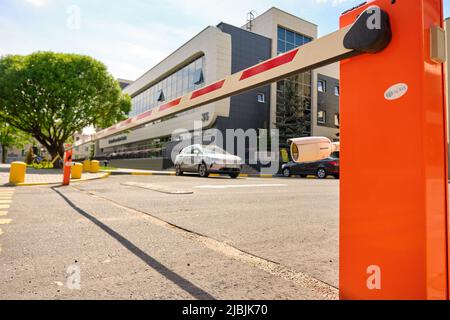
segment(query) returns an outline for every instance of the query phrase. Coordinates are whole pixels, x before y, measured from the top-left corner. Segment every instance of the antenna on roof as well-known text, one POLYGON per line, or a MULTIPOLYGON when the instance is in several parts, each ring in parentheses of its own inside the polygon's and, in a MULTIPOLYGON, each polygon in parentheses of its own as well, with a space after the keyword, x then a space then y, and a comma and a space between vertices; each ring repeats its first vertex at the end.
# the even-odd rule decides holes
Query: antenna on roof
POLYGON ((256 11, 254 10, 253 10, 247 13, 247 23, 246 28, 248 31, 252 31, 254 25, 253 22, 257 16, 258 15, 256 11))

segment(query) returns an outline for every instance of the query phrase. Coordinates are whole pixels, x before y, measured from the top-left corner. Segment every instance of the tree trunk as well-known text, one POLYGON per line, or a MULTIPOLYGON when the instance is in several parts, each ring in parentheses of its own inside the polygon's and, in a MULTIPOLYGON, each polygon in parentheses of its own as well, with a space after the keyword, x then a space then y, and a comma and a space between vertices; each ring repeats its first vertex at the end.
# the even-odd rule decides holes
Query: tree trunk
POLYGON ((65 150, 64 149, 64 144, 57 144, 59 145, 50 146, 46 147, 52 158, 52 162, 53 161, 58 157, 59 154, 60 158, 54 162, 54 168, 57 168, 62 169, 63 167, 62 163, 64 159, 63 160, 65 150))
POLYGON ((1 160, 3 164, 6 163, 7 155, 8 150, 7 149, 3 144, 2 147, 2 155, 1 160))
POLYGON ((44 147, 45 147, 52 158, 52 163, 54 160, 54 168, 57 168, 62 169, 63 167, 63 163, 62 165, 64 154, 64 142, 60 142, 53 140, 49 140, 47 137, 36 134, 32 136, 44 147), (61 159, 55 160, 58 156, 59 155, 61 159))

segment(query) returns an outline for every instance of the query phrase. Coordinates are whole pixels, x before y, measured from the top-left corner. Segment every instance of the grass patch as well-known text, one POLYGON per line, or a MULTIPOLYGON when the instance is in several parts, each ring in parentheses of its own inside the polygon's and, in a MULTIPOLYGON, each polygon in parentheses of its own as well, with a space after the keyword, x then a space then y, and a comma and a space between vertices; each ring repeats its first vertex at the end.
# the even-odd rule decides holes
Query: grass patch
POLYGON ((114 167, 110 167, 100 166, 100 170, 116 171, 120 169, 114 167))

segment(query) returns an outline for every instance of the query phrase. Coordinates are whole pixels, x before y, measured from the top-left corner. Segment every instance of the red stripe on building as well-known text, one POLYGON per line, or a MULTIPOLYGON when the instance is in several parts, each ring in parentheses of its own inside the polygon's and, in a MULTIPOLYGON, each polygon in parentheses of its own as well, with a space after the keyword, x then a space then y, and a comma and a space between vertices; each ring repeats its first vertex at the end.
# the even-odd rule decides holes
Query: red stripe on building
POLYGON ((193 92, 191 96, 191 100, 204 95, 212 92, 222 88, 225 82, 225 80, 223 80, 218 82, 201 89, 193 92))
POLYGON ((300 49, 296 49, 266 62, 256 66, 244 71, 241 76, 240 81, 247 79, 259 74, 275 68, 293 61, 299 50, 300 49))
POLYGON ((131 123, 133 119, 131 118, 128 119, 119 124, 119 127, 122 127, 127 125, 131 123))
POLYGON ((137 116, 136 120, 140 120, 145 118, 151 116, 153 112, 153 110, 150 110, 137 116))
POLYGON ((161 112, 176 106, 180 104, 181 100, 181 98, 180 98, 178 99, 177 99, 173 101, 161 106, 159 109, 160 113, 161 112))

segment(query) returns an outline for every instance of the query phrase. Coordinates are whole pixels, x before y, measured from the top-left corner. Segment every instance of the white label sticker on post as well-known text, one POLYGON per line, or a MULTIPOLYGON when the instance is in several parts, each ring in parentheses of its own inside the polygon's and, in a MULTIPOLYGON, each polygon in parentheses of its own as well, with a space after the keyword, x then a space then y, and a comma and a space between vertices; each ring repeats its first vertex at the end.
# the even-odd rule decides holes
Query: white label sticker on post
POLYGON ((66 162, 65 166, 70 167, 71 167, 75 166, 75 162, 66 162))
POLYGON ((386 100, 391 100, 389 101, 396 100, 402 97, 407 93, 409 88, 407 84, 403 83, 399 83, 392 86, 385 92, 384 96, 386 100))

